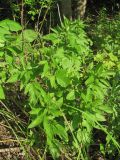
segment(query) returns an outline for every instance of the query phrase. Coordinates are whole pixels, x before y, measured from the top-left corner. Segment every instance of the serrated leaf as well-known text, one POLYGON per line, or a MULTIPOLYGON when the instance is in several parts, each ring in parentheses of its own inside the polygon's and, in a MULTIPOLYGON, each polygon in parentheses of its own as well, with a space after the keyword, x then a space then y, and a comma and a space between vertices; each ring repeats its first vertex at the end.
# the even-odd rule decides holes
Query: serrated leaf
POLYGON ((107 113, 113 113, 113 109, 110 107, 106 105, 102 105, 104 106, 99 106, 99 109, 107 113))
POLYGON ((0 27, 0 47, 2 47, 6 44, 4 44, 6 40, 5 36, 8 35, 12 34, 7 30, 4 28, 0 27))
POLYGON ((115 62, 119 61, 118 60, 118 57, 111 53, 109 55, 111 60, 115 62))
POLYGON ((0 82, 6 82, 6 72, 5 71, 1 71, 0 74, 0 82))
POLYGON ((52 142, 53 135, 53 131, 52 130, 50 121, 48 117, 46 115, 44 118, 43 126, 44 124, 44 129, 46 133, 47 137, 47 140, 52 142))
POLYGON ((56 105, 59 109, 63 104, 63 97, 61 97, 61 99, 60 97, 58 101, 57 99, 56 105))
POLYGON ((77 138, 80 143, 82 143, 80 142, 84 143, 84 146, 87 142, 89 145, 90 141, 90 134, 86 129, 80 130, 82 129, 78 129, 77 132, 77 138))
POLYGON ((5 96, 3 88, 0 84, 0 99, 5 99, 5 96))
POLYGON ((94 76, 90 76, 85 82, 86 85, 88 85, 94 82, 94 76))
POLYGON ((108 87, 110 86, 109 82, 108 81, 104 79, 100 79, 101 82, 108 87))
POLYGON ((38 33, 33 30, 29 29, 26 29, 26 31, 25 29, 21 35, 21 39, 23 34, 23 38, 25 42, 32 42, 37 38, 38 34, 38 33))
POLYGON ((50 83, 53 88, 55 88, 56 87, 55 76, 53 76, 51 75, 49 79, 50 79, 50 83))
POLYGON ((96 113, 95 115, 97 119, 97 121, 106 121, 105 116, 99 113, 96 113))
POLYGON ((53 33, 46 35, 43 37, 45 40, 51 41, 55 44, 59 43, 60 41, 60 39, 58 39, 57 35, 53 33))
POLYGON ((56 77, 57 83, 61 86, 65 88, 66 87, 70 84, 70 80, 67 76, 67 74, 65 70, 61 69, 56 72, 56 77))
POLYGON ((4 28, 0 26, 0 37, 6 35, 11 34, 11 32, 4 28))
POLYGON ((19 73, 17 73, 13 75, 7 80, 7 83, 12 83, 17 81, 19 76, 19 73))
POLYGON ((104 92, 106 91, 102 90, 105 88, 101 88, 98 86, 94 85, 93 88, 94 88, 95 96, 100 98, 103 99, 105 94, 104 92))
POLYGON ((55 116, 53 117, 58 117, 62 116, 62 115, 61 111, 53 106, 50 108, 51 115, 55 116), (54 107, 54 108, 53 109, 53 107, 54 107))
POLYGON ((81 118, 80 119, 80 114, 77 114, 77 113, 73 115, 72 124, 73 130, 77 129, 79 126, 81 118))
POLYGON ((41 77, 44 78, 42 77, 47 77, 49 74, 49 67, 48 62, 46 62, 43 68, 43 72, 41 77))
POLYGON ((28 127, 29 128, 33 128, 39 125, 40 125, 43 120, 45 112, 46 111, 42 109, 37 116, 30 124, 28 127))
POLYGON ((33 108, 29 113, 32 115, 37 115, 39 113, 41 109, 39 108, 33 108))
POLYGON ((52 126, 52 128, 54 135, 58 135, 60 138, 66 140, 64 141, 68 141, 68 137, 65 127, 64 127, 56 121, 53 121, 52 126))
POLYGON ((12 64, 13 60, 13 56, 9 55, 6 54, 5 57, 7 63, 12 64))
POLYGON ((9 31, 13 31, 18 32, 16 31, 22 30, 22 28, 20 24, 12 20, 6 19, 1 21, 0 22, 0 26, 4 28, 9 31))
POLYGON ((60 157, 60 149, 64 148, 63 147, 61 143, 60 144, 59 140, 55 139, 52 139, 52 141, 47 141, 48 146, 49 144, 49 149, 51 154, 54 160, 55 159, 60 157))
POLYGON ((73 90, 69 92, 66 97, 67 100, 74 100, 75 98, 75 91, 73 90))

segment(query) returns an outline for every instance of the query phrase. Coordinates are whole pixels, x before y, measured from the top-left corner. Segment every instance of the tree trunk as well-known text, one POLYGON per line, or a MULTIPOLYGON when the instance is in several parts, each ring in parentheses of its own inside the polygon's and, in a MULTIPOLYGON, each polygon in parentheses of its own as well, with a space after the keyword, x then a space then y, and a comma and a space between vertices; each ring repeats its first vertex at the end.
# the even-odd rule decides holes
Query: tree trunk
POLYGON ((76 10, 76 18, 79 19, 84 18, 85 13, 87 4, 87 0, 77 0, 77 5, 75 6, 77 6, 75 10, 76 10))
POLYGON ((61 0, 61 7, 62 19, 64 15, 66 17, 69 19, 72 19, 72 13, 71 0, 61 0))

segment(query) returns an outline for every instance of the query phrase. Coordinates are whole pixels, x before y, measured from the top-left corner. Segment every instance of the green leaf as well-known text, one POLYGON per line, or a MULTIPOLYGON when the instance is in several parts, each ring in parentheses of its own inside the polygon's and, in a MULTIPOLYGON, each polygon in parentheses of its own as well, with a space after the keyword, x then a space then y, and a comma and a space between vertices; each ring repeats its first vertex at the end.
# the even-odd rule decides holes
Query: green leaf
POLYGON ((60 98, 61 97, 63 96, 63 91, 62 90, 58 90, 56 93, 56 96, 60 98))
POLYGON ((53 88, 56 88, 55 76, 52 75, 48 78, 50 79, 50 83, 53 88))
POLYGON ((59 100, 57 100, 57 106, 60 107, 63 105, 63 97, 59 98, 59 100))
POLYGON ((6 76, 6 70, 5 72, 4 70, 0 72, 0 82, 4 82, 2 83, 6 82, 6 78, 7 74, 6 76))
POLYGON ((73 131, 74 130, 76 130, 79 126, 81 119, 81 115, 78 113, 77 113, 73 115, 72 124, 73 131))
POLYGON ((0 48, 4 47, 5 43, 4 40, 0 39, 0 48))
POLYGON ((64 127, 56 121, 53 121, 52 126, 52 128, 54 135, 58 135, 60 138, 66 140, 64 141, 68 141, 68 137, 65 127, 64 127))
POLYGON ((53 132, 51 127, 51 123, 50 120, 46 115, 44 118, 43 126, 44 124, 44 129, 46 133, 47 137, 47 141, 51 141, 52 143, 53 135, 54 137, 53 132))
POLYGON ((39 113, 41 109, 39 108, 33 108, 29 113, 32 115, 37 115, 39 113))
POLYGON ((3 88, 0 84, 0 99, 5 99, 5 95, 3 89, 3 88))
POLYGON ((113 111, 112 107, 110 107, 106 105, 101 105, 103 106, 99 106, 99 109, 107 113, 113 113, 113 111))
POLYGON ((12 83, 17 81, 19 76, 19 73, 17 73, 13 75, 7 80, 7 83, 12 83))
POLYGON ((0 62, 0 67, 4 68, 6 66, 6 62, 0 62))
POLYGON ((59 43, 60 41, 60 40, 55 33, 50 33, 52 34, 45 35, 43 38, 46 40, 51 41, 55 44, 59 43))
POLYGON ((4 52, 2 51, 0 51, 0 56, 1 58, 4 54, 4 52))
POLYGON ((5 57, 7 63, 12 64, 14 58, 13 57, 13 56, 6 54, 5 57))
POLYGON ((28 127, 29 128, 33 128, 39 125, 40 125, 44 118, 45 112, 46 110, 41 109, 41 110, 37 116, 30 124, 28 127))
POLYGON ((58 49, 57 47, 56 54, 55 53, 54 58, 59 58, 60 59, 64 58, 64 48, 63 47, 59 47, 58 49))
POLYGON ((96 113, 95 115, 97 119, 97 121, 106 121, 105 116, 99 113, 96 113))
POLYGON ((90 76, 85 82, 86 85, 88 85, 94 82, 94 76, 90 76))
POLYGON ((54 160, 57 158, 59 159, 60 155, 60 150, 64 149, 63 148, 63 145, 58 141, 60 140, 54 139, 51 141, 47 141, 47 143, 49 147, 50 152, 54 160))
POLYGON ((27 42, 32 42, 37 38, 38 34, 38 33, 33 30, 29 29, 27 29, 22 32, 24 33, 21 33, 21 40, 22 38, 22 34, 23 36, 23 40, 27 42))
POLYGON ((6 19, 1 21, 0 22, 0 26, 4 28, 9 31, 13 31, 18 32, 16 31, 22 30, 22 28, 20 24, 12 20, 6 19))
POLYGON ((118 60, 118 57, 111 53, 109 55, 111 60, 115 62, 119 61, 118 60))
POLYGON ((66 97, 67 100, 74 100, 75 98, 75 91, 73 90, 69 92, 66 97))
MULTIPOLYGON (((0 37, 6 35, 11 34, 11 32, 7 30, 7 29, 0 26, 0 37)), ((0 21, 0 23, 1 23, 1 22, 0 21)))
POLYGON ((103 99, 105 94, 105 92, 104 88, 94 85, 93 86, 94 92, 96 97, 99 97, 99 99, 103 99))
POLYGON ((87 129, 81 129, 83 130, 79 129, 77 131, 77 138, 79 142, 85 144, 83 145, 89 144, 91 139, 90 140, 91 136, 91 133, 86 130, 87 129))
POLYGON ((43 72, 41 76, 43 79, 43 77, 47 77, 50 73, 49 72, 49 65, 47 61, 44 65, 43 70, 43 72))
POLYGON ((9 31, 4 28, 0 27, 0 43, 4 44, 2 43, 4 43, 6 39, 5 36, 11 34, 9 31))
POLYGON ((56 79, 58 84, 63 87, 65 88, 66 87, 70 84, 70 80, 67 76, 67 72, 65 70, 61 69, 59 70, 57 70, 56 75, 56 79))
POLYGON ((104 79, 100 79, 101 82, 108 87, 110 86, 109 82, 108 81, 104 79))

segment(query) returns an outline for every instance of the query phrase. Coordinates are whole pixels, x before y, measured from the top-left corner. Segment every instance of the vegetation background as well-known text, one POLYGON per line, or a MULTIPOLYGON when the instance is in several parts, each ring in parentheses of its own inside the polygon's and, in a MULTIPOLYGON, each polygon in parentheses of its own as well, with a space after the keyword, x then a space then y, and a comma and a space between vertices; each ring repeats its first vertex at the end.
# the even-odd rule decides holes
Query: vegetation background
POLYGON ((50 160, 54 159, 63 160, 120 160, 120 4, 119 0, 111 0, 107 1, 103 0, 7 0, 5 1, 0 1, 0 160, 50 160))

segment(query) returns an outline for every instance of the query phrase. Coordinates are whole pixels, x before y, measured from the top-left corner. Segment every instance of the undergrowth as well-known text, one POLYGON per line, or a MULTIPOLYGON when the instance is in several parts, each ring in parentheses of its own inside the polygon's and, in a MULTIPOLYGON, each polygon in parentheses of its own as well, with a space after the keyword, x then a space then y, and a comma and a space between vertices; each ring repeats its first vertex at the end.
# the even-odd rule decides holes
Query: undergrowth
POLYGON ((30 159, 28 152, 26 145, 37 149, 38 157, 40 160, 45 159, 45 155, 50 153, 54 159, 62 158, 80 160, 80 159, 85 160, 90 159, 89 151, 92 143, 93 146, 99 145, 99 151, 104 158, 107 157, 119 155, 120 148, 119 139, 120 138, 119 131, 119 103, 120 95, 119 91, 120 87, 119 81, 120 73, 120 61, 119 63, 120 53, 119 45, 120 39, 120 22, 118 18, 115 20, 108 20, 100 18, 97 24, 93 25, 90 33, 92 38, 90 39, 85 31, 85 24, 80 20, 70 21, 65 18, 63 23, 58 27, 52 30, 50 34, 42 36, 37 32, 30 29, 23 30, 20 24, 16 22, 7 19, 0 22, 0 102, 5 108, 0 109, 0 114, 9 121, 9 114, 12 114, 13 121, 10 123, 14 123, 25 135, 23 136, 25 140, 21 145, 26 155, 27 159, 30 159), (19 104, 20 112, 25 114, 19 119, 14 118, 14 111, 11 112, 5 104, 7 104, 6 100, 9 96, 8 91, 15 90, 17 84, 18 89, 14 94, 20 95, 21 99, 18 102, 13 96, 11 99, 12 103, 15 100, 14 106, 16 106, 16 112, 19 104), (98 130, 105 133, 105 142, 95 142, 93 135, 94 130, 98 130))

